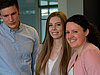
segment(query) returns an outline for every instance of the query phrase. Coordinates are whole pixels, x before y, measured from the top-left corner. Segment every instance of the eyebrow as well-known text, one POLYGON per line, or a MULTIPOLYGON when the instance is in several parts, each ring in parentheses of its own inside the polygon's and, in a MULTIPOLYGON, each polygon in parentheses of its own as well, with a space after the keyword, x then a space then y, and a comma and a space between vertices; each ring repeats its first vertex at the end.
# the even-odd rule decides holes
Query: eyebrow
MULTIPOLYGON (((16 10, 14 13, 13 11, 10 15, 16 14, 16 10)), ((4 14, 6 15, 1 15, 4 16, 8 16, 10 14, 4 14)))

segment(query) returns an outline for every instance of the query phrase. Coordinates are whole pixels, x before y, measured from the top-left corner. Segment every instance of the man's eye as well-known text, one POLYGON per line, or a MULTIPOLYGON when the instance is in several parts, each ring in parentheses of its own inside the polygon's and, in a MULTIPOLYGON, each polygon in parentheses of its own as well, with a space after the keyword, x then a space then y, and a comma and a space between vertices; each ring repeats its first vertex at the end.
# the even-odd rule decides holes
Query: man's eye
POLYGON ((8 15, 4 15, 3 17, 8 17, 8 15))
POLYGON ((10 15, 15 15, 17 13, 15 12, 10 15))

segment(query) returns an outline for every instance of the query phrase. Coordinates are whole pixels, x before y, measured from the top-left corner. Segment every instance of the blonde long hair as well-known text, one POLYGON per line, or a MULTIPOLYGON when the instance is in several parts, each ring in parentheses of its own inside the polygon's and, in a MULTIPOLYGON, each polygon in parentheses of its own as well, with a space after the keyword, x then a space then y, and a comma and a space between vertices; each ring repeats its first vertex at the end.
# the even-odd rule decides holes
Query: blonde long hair
POLYGON ((61 74, 61 71, 63 75, 67 75, 67 69, 70 57, 71 57, 71 49, 68 43, 67 43, 65 34, 64 29, 64 24, 67 19, 66 15, 61 11, 57 12, 54 12, 49 15, 47 19, 46 26, 46 33, 45 38, 42 44, 42 48, 40 53, 38 57, 36 62, 35 73, 37 75, 41 75, 39 74, 43 71, 44 74, 45 72, 45 70, 46 64, 48 60, 49 59, 53 44, 53 39, 49 32, 49 25, 48 25, 51 18, 55 16, 58 16, 61 20, 61 22, 63 26, 63 32, 62 39, 63 37, 62 42, 62 47, 63 53, 60 61, 59 68, 59 74, 61 74))

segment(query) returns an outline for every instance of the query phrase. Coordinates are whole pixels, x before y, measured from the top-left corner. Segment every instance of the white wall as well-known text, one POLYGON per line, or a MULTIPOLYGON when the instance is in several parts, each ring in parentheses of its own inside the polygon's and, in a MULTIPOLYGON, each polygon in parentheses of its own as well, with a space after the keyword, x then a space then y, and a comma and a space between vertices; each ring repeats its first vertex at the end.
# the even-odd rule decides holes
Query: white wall
POLYGON ((68 11, 67 8, 67 0, 58 0, 58 10, 62 11, 67 15, 68 15, 67 12, 68 11))
POLYGON ((58 8, 59 10, 64 12, 67 16, 68 17, 69 17, 75 14, 83 14, 83 0, 58 0, 58 8))

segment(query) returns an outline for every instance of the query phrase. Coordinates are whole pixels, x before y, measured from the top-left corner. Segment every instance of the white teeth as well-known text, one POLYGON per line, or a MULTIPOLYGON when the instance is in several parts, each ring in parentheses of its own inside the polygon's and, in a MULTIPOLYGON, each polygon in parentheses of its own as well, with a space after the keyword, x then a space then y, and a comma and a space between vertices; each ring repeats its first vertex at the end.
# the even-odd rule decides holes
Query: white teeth
POLYGON ((70 42, 74 42, 76 40, 70 40, 70 42))
POLYGON ((53 32, 52 34, 57 34, 57 32, 53 32))

